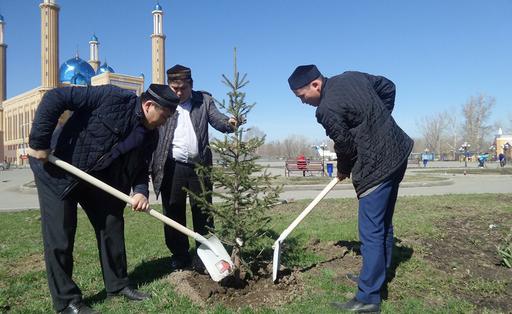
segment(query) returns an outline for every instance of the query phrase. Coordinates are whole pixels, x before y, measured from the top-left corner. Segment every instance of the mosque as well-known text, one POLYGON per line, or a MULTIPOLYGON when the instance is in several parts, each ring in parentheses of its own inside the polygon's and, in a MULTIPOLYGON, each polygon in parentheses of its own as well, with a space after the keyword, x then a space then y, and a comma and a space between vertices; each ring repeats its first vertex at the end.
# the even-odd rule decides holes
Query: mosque
MULTIPOLYGON (((0 157, 3 161, 21 165, 26 163, 29 133, 36 109, 41 99, 46 92, 56 87, 75 85, 85 86, 89 85, 94 86, 108 84, 113 84, 132 91, 138 95, 144 91, 144 75, 132 76, 116 72, 106 61, 100 65, 99 52, 100 41, 94 33, 89 42, 89 61, 82 60, 78 54, 61 64, 59 62, 59 13, 60 9, 55 0, 44 0, 39 4, 41 15, 41 85, 35 88, 10 98, 6 100, 6 59, 7 45, 4 40, 4 29, 6 24, 4 17, 0 14, 0 157)), ((157 2, 152 12, 153 18, 153 34, 151 34, 152 54, 152 83, 165 84, 165 36, 163 32, 163 9, 157 2)))

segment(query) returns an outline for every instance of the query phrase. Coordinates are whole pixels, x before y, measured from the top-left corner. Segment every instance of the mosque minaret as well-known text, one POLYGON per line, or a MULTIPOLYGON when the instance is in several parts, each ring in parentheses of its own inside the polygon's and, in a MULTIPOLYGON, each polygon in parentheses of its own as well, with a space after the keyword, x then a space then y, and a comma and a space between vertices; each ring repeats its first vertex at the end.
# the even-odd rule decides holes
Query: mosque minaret
POLYGON ((89 42, 90 52, 90 60, 87 62, 91 65, 95 72, 97 72, 98 68, 100 67, 99 52, 99 43, 98 39, 95 34, 94 34, 89 42))
POLYGON ((152 83, 165 84, 165 57, 164 59, 165 51, 165 36, 163 33, 163 13, 162 8, 158 2, 154 8, 152 12, 153 16, 153 34, 151 35, 152 45, 152 83))
MULTIPOLYGON (((2 15, 0 15, 0 107, 2 102, 2 101, 6 99, 6 53, 7 45, 5 44, 4 37, 4 29, 5 23, 2 15)), ((2 125, 3 119, 0 119, 0 126, 2 125)), ((0 128, 1 131, 4 128, 0 128)))
POLYGON ((41 75, 42 79, 41 84, 43 88, 54 88, 59 86, 59 12, 60 8, 55 2, 55 0, 44 0, 44 2, 40 4, 41 16, 41 75))
POLYGON ((2 15, 0 15, 0 157, 4 157, 4 142, 3 140, 4 136, 3 132, 4 128, 4 120, 3 107, 2 103, 6 98, 6 54, 7 46, 4 40, 4 29, 5 23, 2 15))

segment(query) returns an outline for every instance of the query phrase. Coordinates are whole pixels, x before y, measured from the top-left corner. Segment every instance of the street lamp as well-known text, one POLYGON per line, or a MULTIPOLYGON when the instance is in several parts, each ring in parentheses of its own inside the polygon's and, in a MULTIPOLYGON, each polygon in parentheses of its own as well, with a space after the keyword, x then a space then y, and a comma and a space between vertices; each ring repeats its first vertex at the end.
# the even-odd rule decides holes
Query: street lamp
POLYGON ((324 170, 322 173, 322 176, 324 176, 325 172, 325 161, 324 163, 325 153, 326 148, 327 150, 327 145, 324 143, 323 142, 320 146, 322 153, 322 167, 324 170))
POLYGON ((489 151, 491 152, 492 156, 491 160, 495 160, 497 159, 496 156, 496 147, 494 144, 489 147, 489 151))
POLYGON ((459 151, 464 152, 464 158, 465 166, 467 169, 467 160, 468 150, 470 146, 470 144, 466 142, 464 142, 459 149, 459 151))
POLYGON ((23 160, 27 158, 27 153, 26 151, 27 145, 25 142, 25 128, 31 124, 29 123, 24 123, 20 125, 21 133, 21 137, 22 141, 21 146, 21 155, 20 157, 21 161, 22 166, 24 162, 25 161, 23 160))
POLYGON ((505 154, 506 158, 508 158, 508 154, 507 153, 510 149, 512 145, 507 142, 504 144, 503 144, 504 156, 505 154))

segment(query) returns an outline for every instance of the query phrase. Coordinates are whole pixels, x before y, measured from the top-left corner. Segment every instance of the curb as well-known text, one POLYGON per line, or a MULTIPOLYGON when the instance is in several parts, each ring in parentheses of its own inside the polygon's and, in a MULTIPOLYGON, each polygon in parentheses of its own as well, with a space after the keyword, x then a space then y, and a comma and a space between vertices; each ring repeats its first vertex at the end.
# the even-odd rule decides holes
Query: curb
MULTIPOLYGON (((414 182, 403 182, 400 184, 400 188, 428 187, 437 186, 443 186, 455 184, 452 178, 448 178, 439 181, 435 181, 421 182, 422 181, 414 182)), ((315 185, 283 185, 283 191, 299 191, 310 190, 308 191, 314 190, 314 191, 318 190, 322 190, 326 186, 317 184, 315 185)), ((347 183, 343 183, 335 186, 332 190, 353 190, 352 184, 347 183)))

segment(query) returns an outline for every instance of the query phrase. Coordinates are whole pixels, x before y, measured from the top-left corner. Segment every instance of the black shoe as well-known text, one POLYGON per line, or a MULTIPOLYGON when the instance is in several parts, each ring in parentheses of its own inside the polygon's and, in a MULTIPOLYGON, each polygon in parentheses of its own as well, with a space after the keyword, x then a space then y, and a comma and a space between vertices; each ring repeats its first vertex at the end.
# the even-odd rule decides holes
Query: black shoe
POLYGON ((191 260, 190 256, 186 255, 182 256, 178 255, 173 255, 171 258, 170 263, 170 267, 172 271, 179 270, 183 269, 191 265, 191 260))
POLYGON ((334 302, 330 305, 338 309, 348 311, 359 313, 380 313, 380 304, 369 304, 363 303, 359 301, 355 298, 353 298, 353 299, 345 303, 334 302))
POLYGON ((359 277, 358 274, 348 273, 346 274, 346 278, 355 283, 358 284, 359 277))
POLYGON ((81 302, 71 303, 63 310, 58 313, 65 314, 100 314, 100 312, 95 311, 91 308, 86 305, 83 302, 79 301, 81 302))
POLYGON ((151 294, 144 293, 128 286, 115 293, 108 293, 107 296, 109 297, 122 296, 129 300, 137 301, 141 301, 146 300, 151 298, 151 294))
POLYGON ((207 271, 205 266, 201 259, 196 255, 192 258, 192 260, 191 265, 193 270, 194 269, 197 272, 201 274, 207 274, 207 271))

